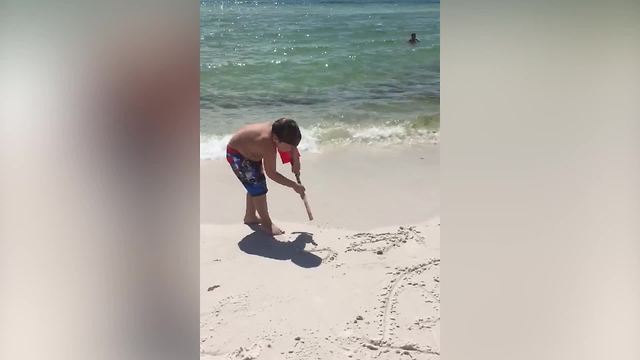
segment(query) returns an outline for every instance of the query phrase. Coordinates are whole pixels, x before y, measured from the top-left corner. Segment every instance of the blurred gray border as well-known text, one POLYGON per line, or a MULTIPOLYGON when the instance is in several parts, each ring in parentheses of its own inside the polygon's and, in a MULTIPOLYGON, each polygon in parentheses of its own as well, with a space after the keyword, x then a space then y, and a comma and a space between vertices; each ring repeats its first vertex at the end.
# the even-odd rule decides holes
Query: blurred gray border
POLYGON ((442 360, 517 359, 640 359, 640 254, 640 2, 546 1, 450 1, 442 1, 441 103, 442 225, 442 360))

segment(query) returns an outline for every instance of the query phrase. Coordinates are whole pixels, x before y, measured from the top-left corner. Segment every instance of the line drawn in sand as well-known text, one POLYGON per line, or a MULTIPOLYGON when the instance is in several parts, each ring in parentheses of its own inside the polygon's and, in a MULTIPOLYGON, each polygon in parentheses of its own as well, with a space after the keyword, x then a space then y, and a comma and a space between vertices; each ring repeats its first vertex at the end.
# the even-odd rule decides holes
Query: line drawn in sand
POLYGON ((345 237, 348 240, 352 240, 351 244, 347 245, 346 252, 362 252, 369 251, 381 255, 395 247, 399 247, 411 240, 423 244, 425 240, 420 231, 417 230, 415 226, 405 227, 401 225, 396 232, 376 233, 359 233, 345 237))
MULTIPOLYGON (((413 278, 422 273, 429 268, 439 266, 440 259, 431 259, 430 261, 420 264, 404 268, 398 269, 395 273, 396 276, 392 279, 391 284, 386 287, 387 291, 383 296, 382 302, 384 303, 383 307, 383 312, 381 341, 384 342, 388 341, 392 332, 392 326, 395 325, 395 310, 399 293, 404 286, 403 282, 408 279, 413 278)), ((427 292, 433 300, 424 302, 433 302, 434 299, 437 303, 437 310, 439 310, 439 295, 435 292, 427 292)))
MULTIPOLYGON (((335 340, 342 343, 341 348, 353 354, 365 350, 378 351, 376 358, 394 353, 412 357, 418 354, 429 357, 439 356, 439 345, 432 346, 424 343, 406 342, 395 336, 395 330, 400 328, 399 316, 408 314, 398 313, 397 308, 399 303, 398 299, 405 290, 412 289, 414 294, 419 293, 421 301, 430 308, 431 316, 424 316, 412 321, 403 321, 402 324, 407 326, 407 330, 422 334, 432 332, 435 327, 439 326, 439 310, 440 305, 439 294, 439 281, 435 281, 438 276, 440 259, 432 258, 423 263, 411 266, 397 268, 390 273, 393 277, 379 296, 380 305, 375 312, 378 320, 370 322, 377 325, 377 336, 356 336, 353 330, 346 329, 344 337, 335 340), (354 344, 359 344, 355 349, 354 344)), ((370 352, 366 358, 372 358, 370 352)), ((355 328, 360 326, 356 323, 355 328)))
POLYGON ((312 253, 318 256, 322 259, 322 263, 328 263, 333 261, 337 259, 338 255, 338 253, 332 249, 328 247, 323 247, 325 248, 316 248, 308 250, 309 253, 312 253))

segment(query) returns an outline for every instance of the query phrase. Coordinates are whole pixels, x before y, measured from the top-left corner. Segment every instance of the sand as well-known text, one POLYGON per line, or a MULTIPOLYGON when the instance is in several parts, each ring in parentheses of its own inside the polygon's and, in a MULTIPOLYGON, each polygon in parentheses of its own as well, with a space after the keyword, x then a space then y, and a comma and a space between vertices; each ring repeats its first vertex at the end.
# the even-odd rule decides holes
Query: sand
MULTIPOLYGON (((302 177, 316 221, 308 222, 302 201, 293 191, 270 182, 269 203, 273 219, 288 233, 274 238, 241 223, 244 203, 243 189, 224 160, 203 161, 201 165, 201 316, 200 351, 203 359, 437 359, 440 351, 440 299, 439 266, 440 262, 439 177, 439 148, 433 145, 381 148, 353 146, 326 151, 322 154, 303 154, 302 177)), ((283 165, 279 170, 286 175, 292 174, 283 165)))

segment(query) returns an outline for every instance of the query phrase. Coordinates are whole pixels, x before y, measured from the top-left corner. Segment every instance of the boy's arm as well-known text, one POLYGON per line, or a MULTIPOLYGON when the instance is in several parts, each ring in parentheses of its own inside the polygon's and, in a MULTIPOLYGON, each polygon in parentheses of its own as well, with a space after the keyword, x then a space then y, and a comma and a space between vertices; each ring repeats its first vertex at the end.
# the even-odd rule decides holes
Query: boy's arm
POLYGON ((297 183, 289 179, 277 172, 276 167, 276 151, 270 152, 264 156, 263 160, 265 173, 270 178, 274 181, 284 186, 295 188, 297 183))
POLYGON ((294 147, 290 153, 291 153, 291 162, 292 172, 297 176, 301 175, 300 174, 300 162, 298 149, 294 147))

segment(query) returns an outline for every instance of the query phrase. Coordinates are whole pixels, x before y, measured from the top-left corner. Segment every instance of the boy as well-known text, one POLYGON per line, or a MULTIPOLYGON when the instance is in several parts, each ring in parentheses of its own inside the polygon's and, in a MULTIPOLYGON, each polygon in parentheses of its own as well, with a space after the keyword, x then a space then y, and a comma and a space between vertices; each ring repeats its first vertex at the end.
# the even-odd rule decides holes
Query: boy
POLYGON ((234 134, 228 143, 226 157, 234 172, 247 190, 246 201, 246 210, 244 220, 245 224, 259 224, 262 229, 269 234, 276 235, 285 233, 273 223, 269 215, 266 196, 267 190, 266 179, 264 173, 275 182, 291 188, 302 196, 306 190, 303 186, 287 178, 276 171, 276 150, 280 153, 283 163, 288 162, 290 157, 293 173, 299 175, 300 170, 299 153, 297 147, 301 139, 301 133, 295 121, 290 119, 281 118, 272 123, 263 123, 251 124, 243 127, 234 134))

